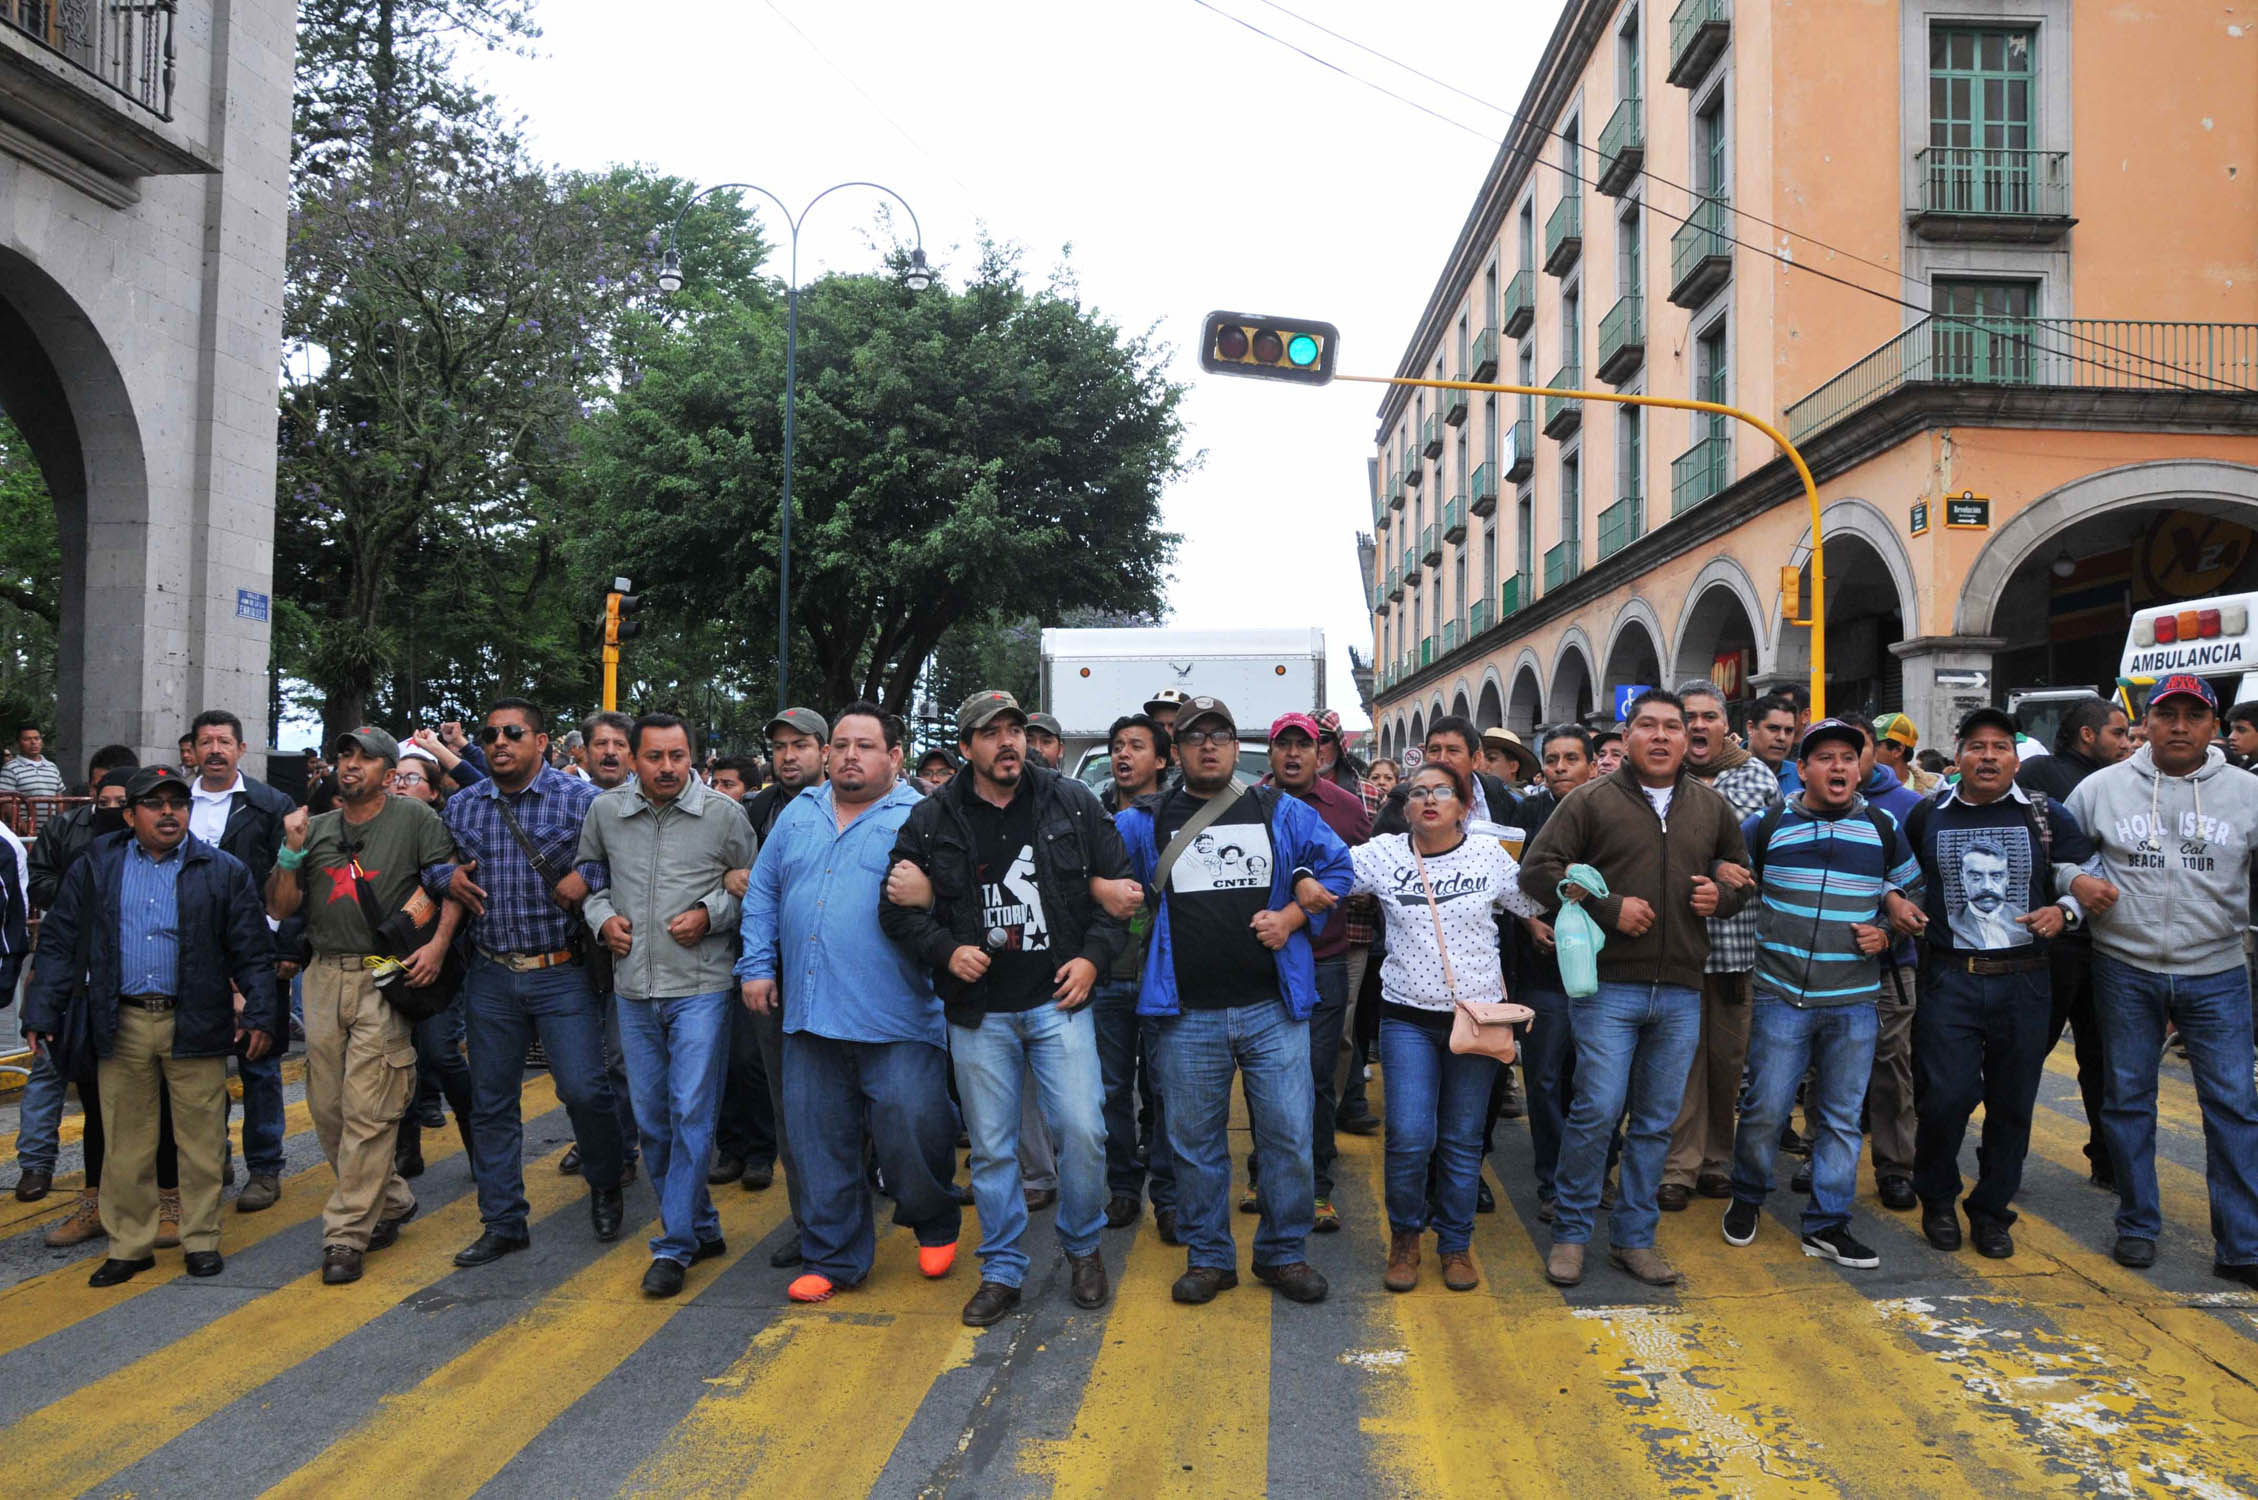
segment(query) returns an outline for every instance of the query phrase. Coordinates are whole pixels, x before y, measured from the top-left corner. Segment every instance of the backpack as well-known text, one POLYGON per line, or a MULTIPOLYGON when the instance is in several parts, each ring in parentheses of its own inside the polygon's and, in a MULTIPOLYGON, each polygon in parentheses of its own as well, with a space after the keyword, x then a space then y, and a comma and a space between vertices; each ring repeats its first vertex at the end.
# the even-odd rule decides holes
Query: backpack
MULTIPOLYGON (((1761 816, 1749 851, 1754 872, 1761 887, 1766 850, 1787 809, 1786 802, 1776 802, 1761 816)), ((1893 845, 1893 835, 1899 831, 1895 820, 1883 809, 1868 801, 1864 809, 1866 819, 1875 829, 1880 839, 1886 874, 1893 845)))
MULTIPOLYGON (((2053 904, 2057 898, 2051 857, 2052 835, 2050 818, 2027 801, 2014 799, 2022 812, 2037 855, 2033 877, 2032 908, 2053 904)), ((1926 831, 1935 811, 1953 792, 1948 788, 1924 800, 1909 813, 1906 825, 1908 841, 1918 859, 1926 831)))

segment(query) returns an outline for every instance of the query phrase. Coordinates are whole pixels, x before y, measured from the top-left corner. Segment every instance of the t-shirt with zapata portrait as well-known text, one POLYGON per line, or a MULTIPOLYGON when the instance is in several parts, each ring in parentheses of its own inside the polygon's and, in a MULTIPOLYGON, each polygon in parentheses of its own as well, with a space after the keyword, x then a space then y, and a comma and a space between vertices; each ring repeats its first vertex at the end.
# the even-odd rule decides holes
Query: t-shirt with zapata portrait
POLYGON ((1932 949, 1955 952, 1999 952, 2044 946, 2023 921, 2036 907, 2055 902, 2070 878, 2093 861, 2092 842, 2059 803, 2032 794, 2028 801, 2020 787, 1981 807, 1963 802, 1955 791, 1907 814, 1907 821, 1924 874, 1929 925, 1924 937, 1932 949))

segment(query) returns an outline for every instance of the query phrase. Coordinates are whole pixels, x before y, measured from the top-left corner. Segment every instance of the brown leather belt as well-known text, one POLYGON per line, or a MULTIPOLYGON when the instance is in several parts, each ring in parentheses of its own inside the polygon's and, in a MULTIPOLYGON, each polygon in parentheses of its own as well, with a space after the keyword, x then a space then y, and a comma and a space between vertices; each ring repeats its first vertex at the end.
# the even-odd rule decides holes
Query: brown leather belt
POLYGON ((156 1013, 170 1012, 176 1008, 176 997, 157 995, 121 995, 120 1000, 122 1004, 156 1013))
POLYGON ((315 964, 326 964, 337 968, 354 972, 361 972, 366 968, 365 959, 367 955, 356 953, 318 953, 312 956, 315 964))
POLYGON ((515 972, 533 972, 574 962, 576 957, 570 949, 562 949, 544 953, 498 952, 480 947, 477 951, 484 957, 515 972))
POLYGON ((2049 968, 2049 960, 2043 953, 2028 956, 2002 957, 1954 952, 1937 954, 1935 960, 1951 970, 1981 976, 1997 976, 2030 972, 2049 968))

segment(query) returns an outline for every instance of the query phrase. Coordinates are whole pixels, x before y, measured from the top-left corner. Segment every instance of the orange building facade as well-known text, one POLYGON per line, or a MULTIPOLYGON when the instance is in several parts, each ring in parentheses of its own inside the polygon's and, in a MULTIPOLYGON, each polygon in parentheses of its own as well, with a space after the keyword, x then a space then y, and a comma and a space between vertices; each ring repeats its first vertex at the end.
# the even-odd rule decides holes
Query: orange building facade
MULTIPOLYGON (((1934 744, 1965 709, 2026 687, 2106 684, 2114 676, 2133 607, 2258 585, 2258 14, 2221 4, 2125 7, 2108 0, 1629 0, 1570 0, 1397 373, 1716 400, 1752 411, 1789 433, 1819 478, 1825 543, 1827 688, 1830 707, 1908 712, 1934 744)), ((1612 717, 1616 688, 1708 677, 1740 700, 1809 674, 1810 628, 1783 618, 1783 567, 1810 581, 1809 509, 1791 467, 1756 429, 1702 414, 1574 400, 1392 388, 1379 413, 1366 584, 1374 612, 1373 713, 1381 752, 1399 751, 1444 712, 1516 727, 1612 717)))

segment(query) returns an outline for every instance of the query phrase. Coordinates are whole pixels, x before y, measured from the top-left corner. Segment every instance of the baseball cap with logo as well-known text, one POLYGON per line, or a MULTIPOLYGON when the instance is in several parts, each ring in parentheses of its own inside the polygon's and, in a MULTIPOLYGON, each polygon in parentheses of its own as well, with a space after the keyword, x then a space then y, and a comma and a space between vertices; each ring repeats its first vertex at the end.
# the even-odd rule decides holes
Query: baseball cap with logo
POLYGON ((1013 695, 1001 690, 985 690, 968 697, 957 710, 956 721, 959 738, 968 736, 1006 712, 1016 717, 1023 726, 1029 719, 1013 695))
POLYGON ((774 716, 764 727, 764 736, 779 724, 820 741, 829 739, 829 725, 823 717, 810 708, 796 706, 786 708, 774 716))
POLYGON ((1059 720, 1047 713, 1038 712, 1027 716, 1027 727, 1043 730, 1058 738, 1064 738, 1064 732, 1059 720))
POLYGON ((1905 713, 1889 713, 1880 716, 1873 721, 1878 740, 1892 741, 1911 749, 1918 747, 1920 736, 1916 724, 1905 713))
POLYGON ((2191 674, 2174 674, 2162 680, 2149 695, 2148 703, 2151 707, 2169 698, 2184 697, 2197 699, 2216 713, 2218 702, 2215 692, 2205 680, 2191 674))
POLYGON ((1815 721, 1807 727, 1798 744, 1798 762, 1806 760, 1817 745, 1830 740, 1841 742, 1851 747, 1854 752, 1862 753, 1867 748, 1867 737, 1863 729, 1844 720, 1829 717, 1815 721))
POLYGON ((169 785, 179 787, 184 794, 191 794, 190 782, 179 770, 168 765, 151 765, 138 769, 126 784, 127 802, 134 805, 154 793, 159 787, 169 785))
POLYGON ((1143 706, 1143 711, 1150 715, 1162 709, 1180 709, 1188 697, 1183 691, 1171 688, 1157 691, 1143 706))
POLYGON ((1310 715, 1296 711, 1280 715, 1270 726, 1267 738, 1274 743, 1285 730, 1298 730, 1314 742, 1320 737, 1319 725, 1310 715))
POLYGON ((1181 706, 1177 722, 1179 732, 1189 730, 1201 719, 1220 719, 1225 727, 1236 733, 1237 727, 1231 711, 1223 701, 1211 696, 1201 695, 1186 699, 1181 706))
POLYGON ((387 732, 371 726, 365 725, 337 736, 332 750, 333 755, 350 748, 364 755, 382 759, 396 765, 400 757, 400 750, 397 740, 387 732))

